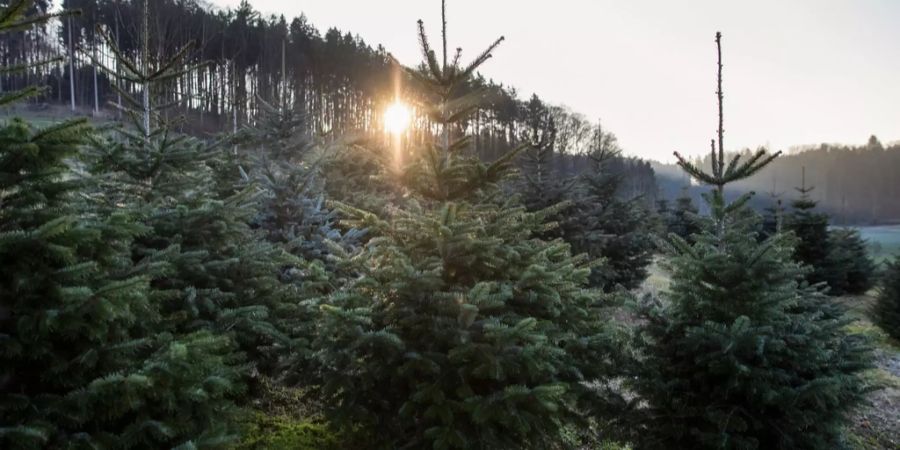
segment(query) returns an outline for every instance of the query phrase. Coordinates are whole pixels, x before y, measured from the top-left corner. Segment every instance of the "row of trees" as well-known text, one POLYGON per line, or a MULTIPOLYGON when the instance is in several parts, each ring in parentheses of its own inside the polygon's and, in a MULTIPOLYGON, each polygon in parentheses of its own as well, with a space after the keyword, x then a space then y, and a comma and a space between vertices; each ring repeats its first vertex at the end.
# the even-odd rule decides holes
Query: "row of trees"
MULTIPOLYGON (((882 144, 875 136, 871 136, 866 144, 853 146, 832 144, 826 144, 802 149, 778 159, 766 172, 736 183, 729 189, 735 194, 752 191, 782 194, 805 181, 807 186, 817 186, 810 194, 810 198, 819 203, 821 210, 833 217, 836 225, 900 223, 900 186, 893 170, 900 165, 900 143, 882 144)), ((670 198, 675 196, 683 183, 682 176, 674 166, 657 164, 653 167, 660 177, 661 195, 670 198)), ((764 195, 752 202, 754 206, 760 209, 771 206, 774 202, 764 195)), ((709 166, 709 157, 695 163, 709 166)))
MULTIPOLYGON (((874 286, 876 275, 876 268, 867 250, 867 244, 862 238, 858 230, 850 228, 840 228, 830 227, 830 216, 817 210, 817 202, 812 199, 813 187, 806 187, 804 175, 800 187, 796 188, 796 197, 786 205, 782 193, 769 193, 768 205, 764 210, 763 219, 756 227, 761 239, 783 232, 791 232, 797 239, 793 258, 810 269, 805 277, 811 284, 822 283, 827 286, 829 295, 835 296, 864 294, 874 286)), ((699 213, 686 187, 671 208, 665 198, 657 202, 657 213, 663 229, 691 242, 702 229, 699 213)))
MULTIPOLYGON (((77 119, 40 130, 17 118, 0 126, 0 259, 1 263, 0 442, 4 448, 64 447, 225 448, 240 439, 239 411, 258 403, 263 384, 302 388, 317 398, 343 446, 370 448, 549 448, 582 445, 584 438, 623 438, 646 448, 828 448, 838 446, 845 413, 860 402, 866 387, 861 372, 870 365, 866 340, 847 331, 841 308, 803 280, 807 268, 794 260, 795 235, 781 231, 760 240, 756 215, 746 208, 747 197, 726 203, 724 186, 759 171, 775 157, 762 152, 726 163, 721 122, 712 173, 680 160, 686 172, 715 188, 708 196, 711 217, 695 217, 700 226, 689 242, 674 236, 669 244, 673 286, 662 302, 644 305, 635 331, 617 318, 628 295, 617 287, 640 280, 649 255, 646 214, 638 201, 616 195, 627 183, 613 168, 617 149, 613 135, 595 129, 590 135, 587 171, 571 178, 547 177, 555 125, 545 119, 524 144, 487 163, 480 158, 471 126, 490 87, 472 93, 468 84, 503 38, 466 64, 452 54, 433 50, 421 21, 418 32, 425 60, 418 69, 401 69, 433 126, 431 135, 385 146, 374 140, 322 141, 310 133, 300 106, 257 99, 260 117, 235 135, 205 141, 177 133, 166 115, 166 94, 155 88, 196 70, 181 51, 168 59, 150 57, 150 9, 146 0, 136 55, 119 48, 112 33, 105 41, 125 77, 149 94, 123 101, 134 125, 98 132, 77 119), (522 179, 513 177, 517 159, 525 159, 522 179)), ((31 3, 19 0, 0 14, 0 28, 18 30, 46 17, 24 17, 31 3)))
MULTIPOLYGON (((198 66, 195 70, 155 86, 155 95, 163 102, 178 105, 167 114, 184 114, 189 119, 180 125, 194 131, 232 131, 256 121, 263 109, 261 101, 289 105, 307 115, 303 126, 313 135, 381 132, 381 112, 396 96, 395 82, 399 76, 386 49, 367 44, 361 37, 332 28, 322 34, 302 16, 289 20, 283 16, 263 16, 244 0, 237 9, 213 10, 195 1, 151 0, 151 13, 149 51, 154 59, 173 54, 192 44, 184 59, 185 64, 198 66)), ((140 92, 139 84, 114 76, 124 71, 104 32, 124 56, 137 60, 140 53, 141 2, 125 0, 64 0, 62 8, 82 10, 81 16, 62 19, 57 27, 45 26, 13 33, 0 44, 0 54, 6 64, 15 65, 63 52, 68 57, 54 64, 32 67, 21 73, 0 75, 0 87, 15 88, 38 82, 50 86, 49 91, 33 100, 95 109, 106 115, 117 115, 113 107, 123 103, 121 90, 133 96, 140 92), (98 69, 96 62, 114 70, 110 73, 98 69)), ((481 158, 494 159, 520 143, 528 133, 535 114, 549 114, 553 120, 553 151, 565 155, 585 155, 595 128, 585 117, 564 107, 547 105, 535 95, 529 100, 519 100, 517 91, 476 74, 457 87, 463 92, 483 92, 487 97, 467 124, 481 158)), ((626 168, 635 172, 634 182, 626 187, 634 194, 655 197, 656 191, 650 166, 631 160, 626 168)), ((410 139, 427 140, 434 123, 419 113, 410 133, 410 139)), ((406 86, 404 96, 413 103, 427 99, 428 92, 420 87, 406 86)), ((578 158, 559 158, 560 169, 570 173, 582 167, 578 158)), ((51 4, 38 1, 34 12, 46 12, 51 4)))

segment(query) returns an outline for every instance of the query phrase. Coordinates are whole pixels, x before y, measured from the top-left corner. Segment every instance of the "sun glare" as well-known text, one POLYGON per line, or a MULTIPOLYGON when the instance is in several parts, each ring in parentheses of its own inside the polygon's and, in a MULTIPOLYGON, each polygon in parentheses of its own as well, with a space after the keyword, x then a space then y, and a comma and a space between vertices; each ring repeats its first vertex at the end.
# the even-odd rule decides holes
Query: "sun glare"
POLYGON ((409 108, 404 104, 398 101, 396 101, 388 106, 384 113, 384 126, 386 131, 392 134, 402 134, 408 127, 411 120, 411 114, 409 108))

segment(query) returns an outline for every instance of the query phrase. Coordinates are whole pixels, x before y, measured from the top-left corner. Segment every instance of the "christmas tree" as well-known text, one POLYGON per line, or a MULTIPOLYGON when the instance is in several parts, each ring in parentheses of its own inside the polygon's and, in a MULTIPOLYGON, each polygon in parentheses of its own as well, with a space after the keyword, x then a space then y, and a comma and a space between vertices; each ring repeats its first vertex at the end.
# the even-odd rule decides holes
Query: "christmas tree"
MULTIPOLYGON (((39 130, 16 118, 0 127, 0 258, 0 339, 3 343, 0 352, 0 445, 4 448, 149 448, 184 446, 223 447, 229 440, 227 422, 232 413, 236 374, 225 362, 234 351, 229 341, 202 332, 177 338, 165 331, 157 304, 150 295, 149 280, 157 265, 151 260, 132 261, 131 248, 134 240, 148 231, 129 210, 99 211, 87 193, 92 180, 83 178, 68 166, 94 135, 83 120, 70 121, 39 130)), ((0 32, 21 28, 48 18, 24 16, 31 3, 24 0, 14 2, 0 12, 0 32)), ((9 95, 6 99, 18 98, 38 90, 30 89, 9 95)))
POLYGON ((250 183, 255 183, 264 192, 259 207, 259 212, 252 224, 265 231, 267 240, 289 248, 290 252, 308 261, 317 261, 322 264, 333 274, 338 270, 330 256, 335 251, 342 253, 352 252, 365 236, 365 230, 342 230, 337 225, 337 211, 327 206, 323 173, 333 149, 322 150, 322 145, 315 143, 305 130, 303 116, 288 106, 277 107, 258 98, 261 108, 261 115, 255 126, 245 129, 242 138, 248 156, 241 169, 250 183))
POLYGON ((773 189, 769 194, 771 204, 765 208, 763 219, 761 226, 761 237, 765 238, 781 232, 783 230, 785 211, 782 198, 783 192, 776 192, 773 181, 773 189))
POLYGON ((822 271, 829 286, 829 295, 861 295, 868 291, 874 285, 875 271, 875 264, 869 256, 867 247, 858 230, 847 228, 837 228, 828 231, 828 253, 825 260, 822 264, 822 271))
POLYGON ((344 206, 345 213, 371 230, 373 237, 361 254, 353 256, 364 274, 328 298, 322 306, 322 325, 316 345, 324 396, 334 422, 362 435, 368 448, 499 448, 546 447, 559 438, 560 427, 576 419, 579 399, 598 405, 618 400, 602 386, 616 367, 617 331, 606 319, 606 297, 582 288, 591 270, 584 258, 572 258, 564 241, 547 242, 534 237, 547 229, 546 217, 554 211, 530 212, 503 199, 497 184, 506 177, 520 148, 487 165, 471 155, 470 139, 463 134, 468 116, 477 108, 485 92, 471 92, 460 97, 460 88, 503 40, 499 39, 467 65, 461 64, 461 50, 447 54, 445 26, 443 60, 433 51, 420 21, 419 36, 425 60, 424 69, 409 71, 412 79, 429 88, 429 102, 421 106, 436 125, 437 135, 432 143, 404 153, 405 163, 384 167, 407 191, 407 199, 380 216, 344 206))
POLYGON ((776 157, 761 150, 748 156, 737 155, 725 162, 722 116, 721 59, 721 34, 716 37, 719 55, 718 91, 719 109, 718 142, 712 141, 712 171, 703 170, 676 153, 680 166, 694 178, 715 188, 705 196, 711 213, 703 232, 697 235, 693 244, 673 234, 670 242, 672 283, 662 302, 646 308, 637 343, 642 353, 634 388, 647 403, 644 419, 637 432, 642 447, 676 449, 718 448, 739 449, 839 448, 841 444, 840 431, 849 410, 862 402, 865 387, 860 373, 870 365, 870 350, 863 336, 846 334, 844 312, 815 287, 800 282, 805 269, 793 260, 793 237, 780 233, 761 241, 757 237, 758 218, 746 212, 750 193, 729 204, 724 197, 724 186, 758 172, 776 157))
POLYGON ((900 257, 896 257, 893 262, 889 263, 882 277, 882 281, 875 306, 872 312, 873 321, 879 325, 885 332, 895 339, 900 340, 900 257))
POLYGON ((653 248, 652 231, 653 223, 648 210, 639 203, 640 198, 620 199, 619 192, 623 178, 609 169, 610 162, 622 156, 614 135, 605 132, 599 124, 594 131, 589 158, 589 170, 580 176, 579 191, 576 200, 577 207, 572 216, 570 228, 574 229, 569 239, 576 253, 583 252, 594 258, 603 258, 606 264, 594 266, 590 278, 591 286, 600 287, 607 291, 620 287, 631 289, 637 288, 647 275, 646 268, 651 261, 653 248))
POLYGON ((828 226, 828 215, 814 211, 818 203, 809 196, 815 187, 806 187, 806 171, 804 166, 802 170, 800 187, 795 188, 801 196, 790 203, 793 210, 787 217, 785 223, 785 229, 794 233, 797 239, 794 258, 799 262, 812 268, 805 278, 812 284, 828 281, 824 268, 825 261, 829 253, 828 226))
POLYGON ((524 126, 519 140, 527 146, 522 154, 522 173, 516 191, 521 195, 523 203, 529 211, 540 211, 551 207, 555 212, 548 218, 557 225, 549 228, 539 236, 546 240, 562 238, 568 241, 574 237, 575 231, 574 205, 571 200, 575 193, 574 189, 575 181, 572 177, 565 176, 556 169, 556 158, 555 145, 557 130, 549 107, 534 94, 525 106, 524 126))
POLYGON ((673 233, 689 242, 693 242, 693 236, 702 232, 702 222, 698 217, 698 210, 689 194, 687 187, 684 187, 680 196, 676 199, 674 207, 671 211, 670 215, 666 218, 667 229, 668 233, 673 233))
POLYGON ((122 68, 119 72, 101 65, 102 69, 125 85, 138 86, 141 99, 133 97, 127 89, 118 86, 133 126, 97 139, 92 149, 90 169, 102 182, 96 187, 104 209, 132 209, 151 230, 134 241, 132 252, 136 258, 153 260, 163 267, 151 281, 152 295, 160 305, 167 324, 176 335, 205 331, 234 340, 260 371, 274 372, 280 358, 307 343, 292 332, 301 299, 318 291, 325 273, 322 269, 313 267, 266 240, 260 231, 252 229, 250 224, 256 217, 263 192, 254 184, 241 179, 233 149, 225 145, 225 139, 210 143, 172 132, 173 122, 166 119, 165 110, 173 104, 164 104, 153 94, 164 84, 192 71, 182 61, 191 50, 189 43, 168 59, 156 61, 150 58, 149 1, 143 4, 140 57, 136 60, 129 59, 101 26, 100 31, 122 68))

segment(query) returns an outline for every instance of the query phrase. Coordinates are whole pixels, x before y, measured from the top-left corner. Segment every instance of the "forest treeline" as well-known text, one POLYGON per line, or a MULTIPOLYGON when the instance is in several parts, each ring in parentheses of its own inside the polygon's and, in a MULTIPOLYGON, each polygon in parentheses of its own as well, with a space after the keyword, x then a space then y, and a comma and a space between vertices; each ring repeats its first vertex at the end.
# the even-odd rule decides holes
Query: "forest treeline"
MULTIPOLYGON (((308 132, 319 135, 376 134, 383 129, 380 112, 394 99, 398 75, 385 48, 367 43, 360 36, 333 28, 321 32, 303 16, 292 18, 259 13, 245 0, 237 9, 217 9, 198 1, 151 0, 151 50, 156 56, 170 55, 192 42, 185 63, 199 66, 196 71, 161 84, 155 94, 176 106, 166 113, 187 116, 181 127, 196 132, 233 131, 253 123, 260 114, 260 101, 286 101, 306 113, 308 132)), ((107 31, 127 55, 134 56, 138 50, 140 2, 129 0, 65 0, 61 7, 82 10, 82 15, 7 35, 0 43, 0 62, 9 65, 25 64, 61 54, 67 56, 55 64, 31 67, 20 73, 0 74, 0 92, 37 83, 49 86, 45 94, 30 100, 33 108, 62 105, 107 116, 120 116, 114 109, 123 102, 110 80, 115 79, 92 63, 92 58, 118 71, 115 56, 98 31, 98 25, 107 31)), ((873 137, 865 146, 826 144, 778 159, 764 175, 756 175, 729 188, 735 192, 783 193, 789 197, 800 182, 800 167, 807 167, 807 182, 817 187, 812 196, 840 224, 897 223, 900 219, 900 183, 891 168, 900 167, 900 144, 884 146, 873 137)), ((477 75, 459 88, 472 93, 486 87, 489 94, 468 125, 480 157, 490 161, 529 138, 536 125, 552 136, 553 164, 562 176, 572 175, 588 165, 585 161, 591 134, 601 125, 566 107, 548 104, 536 95, 523 99, 515 88, 477 75)), ((676 199, 686 182, 677 166, 620 157, 617 169, 628 176, 620 193, 627 198, 642 197, 651 206, 657 198, 676 199)), ((419 113, 409 135, 418 142, 428 138, 435 125, 419 113)), ((422 102, 425 94, 421 87, 409 86, 404 95, 422 102)), ((756 197, 752 205, 761 211, 772 202, 767 194, 756 197)), ((126 81, 117 83, 126 93, 138 93, 137 86, 126 81)), ((52 9, 50 1, 35 2, 37 13, 52 9)), ((700 202, 698 189, 692 188, 694 200, 700 202)))
MULTIPOLYGON (((900 142, 883 145, 874 135, 863 145, 824 144, 785 155, 773 162, 765 172, 735 183, 730 189, 733 195, 754 190, 758 195, 753 202, 755 208, 761 210, 772 206, 780 199, 786 202, 799 196, 795 188, 813 187, 809 197, 818 202, 819 209, 831 216, 834 225, 900 224, 900 142)), ((677 166, 652 163, 662 197, 670 199, 678 197, 686 184, 686 179, 677 166)), ((692 186, 687 189, 695 201, 699 201, 702 187, 692 186)), ((710 162, 707 156, 696 163, 708 166, 710 162)))
MULTIPOLYGON (((245 0, 237 9, 216 9, 198 1, 151 0, 150 49, 153 58, 171 55, 193 42, 184 63, 197 66, 196 70, 156 86, 154 95, 174 106, 164 114, 186 116, 181 126, 185 131, 200 132, 235 131, 256 121, 261 111, 260 102, 287 103, 305 114, 304 126, 312 135, 373 135, 383 131, 381 113, 397 94, 396 83, 401 77, 386 48, 368 44, 359 36, 333 28, 322 33, 303 16, 290 19, 258 12, 245 0)), ((30 100, 32 107, 63 104, 81 111, 95 110, 97 114, 119 116, 115 111, 123 100, 115 85, 127 94, 140 93, 139 86, 126 80, 113 84, 114 74, 105 73, 94 60, 113 70, 122 69, 97 27, 104 29, 127 57, 138 55, 141 2, 128 0, 64 0, 61 7, 82 12, 79 16, 63 18, 56 27, 50 24, 10 34, 0 42, 1 62, 12 66, 62 54, 67 56, 55 64, 31 67, 27 71, 0 75, 0 88, 10 90, 37 83, 49 86, 44 94, 30 100)), ((524 141, 538 123, 542 133, 552 134, 553 164, 561 173, 573 174, 583 167, 592 133, 599 125, 567 107, 547 104, 536 95, 521 100, 516 89, 477 74, 458 88, 462 93, 483 92, 486 97, 467 125, 480 158, 492 160, 524 141)), ((630 174, 621 195, 645 197, 649 206, 656 196, 653 172, 648 163, 635 158, 619 158, 617 168, 630 174)), ((408 134, 410 140, 422 142, 430 137, 435 124, 420 110, 408 134)), ((425 99, 426 93, 422 86, 403 86, 404 98, 415 107, 425 99)), ((45 0, 36 3, 37 12, 46 12, 52 5, 45 0)))

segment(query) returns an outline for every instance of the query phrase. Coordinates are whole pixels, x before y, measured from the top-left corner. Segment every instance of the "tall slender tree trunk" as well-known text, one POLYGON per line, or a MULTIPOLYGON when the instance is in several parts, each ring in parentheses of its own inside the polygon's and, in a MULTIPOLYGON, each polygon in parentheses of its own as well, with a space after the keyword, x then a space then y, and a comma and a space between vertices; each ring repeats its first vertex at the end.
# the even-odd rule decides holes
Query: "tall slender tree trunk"
POLYGON ((286 41, 287 40, 283 39, 281 49, 281 92, 283 108, 287 108, 288 97, 287 93, 288 91, 287 87, 286 56, 286 41))
MULTIPOLYGON (((114 22, 115 22, 115 42, 116 46, 120 46, 119 23, 120 19, 119 12, 119 5, 117 0, 114 22)), ((117 116, 121 118, 122 110, 122 97, 121 93, 117 88, 116 92, 117 96, 117 116)), ((120 63, 117 57, 115 60, 116 79, 120 81, 120 63)))
MULTIPOLYGON (((93 73, 93 78, 94 100, 94 116, 97 116, 99 113, 99 103, 98 80, 97 67, 96 63, 92 63, 93 73)), ((93 39, 92 46, 93 60, 97 61, 96 43, 96 39, 93 39)))
POLYGON ((150 74, 149 53, 149 0, 144 0, 144 7, 142 19, 142 25, 141 38, 142 42, 141 55, 142 62, 141 69, 144 73, 143 76, 142 97, 144 137, 145 141, 149 141, 150 133, 151 116, 150 93, 150 84, 147 78, 150 74))
POLYGON ((75 85, 74 62, 75 57, 74 54, 74 46, 72 34, 72 20, 70 15, 68 19, 69 61, 69 70, 70 92, 70 107, 72 111, 75 111, 75 85))

